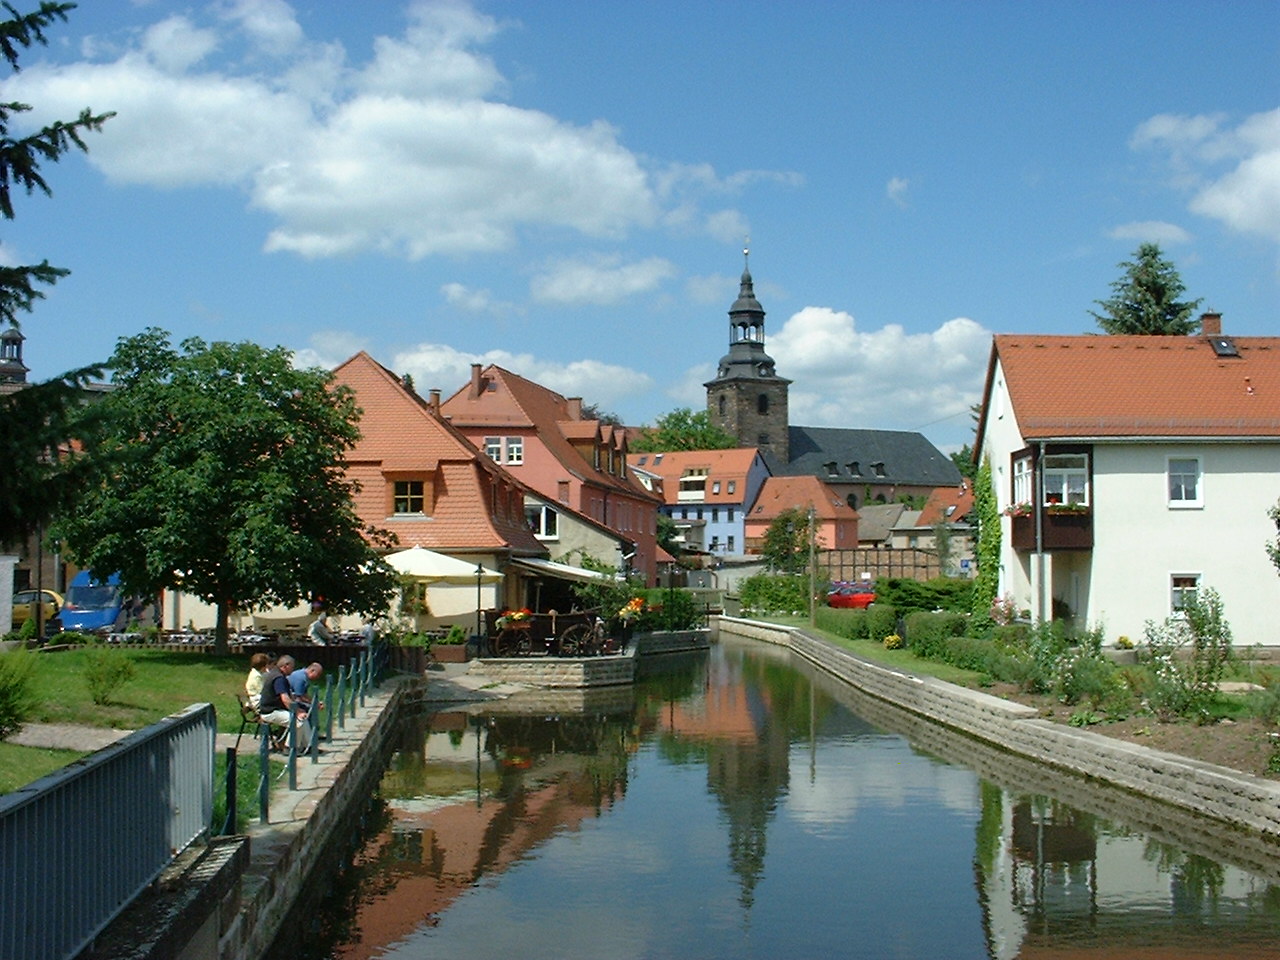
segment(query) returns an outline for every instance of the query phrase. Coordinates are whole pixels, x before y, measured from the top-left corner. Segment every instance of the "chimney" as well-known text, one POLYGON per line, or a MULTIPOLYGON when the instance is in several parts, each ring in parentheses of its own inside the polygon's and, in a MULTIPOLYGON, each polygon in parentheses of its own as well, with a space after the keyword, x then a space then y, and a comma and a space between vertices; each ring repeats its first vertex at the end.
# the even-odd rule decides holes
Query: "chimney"
POLYGON ((1201 315, 1200 319, 1202 328, 1201 333, 1205 336, 1217 336, 1221 335, 1221 314, 1216 312, 1206 312, 1201 315))
POLYGON ((483 394, 483 386, 481 373, 482 369, 482 365, 478 363, 471 363, 471 375, 469 395, 469 399, 476 400, 483 394))
POLYGON ((568 420, 582 420, 582 397, 567 397, 568 420))
POLYGON ((431 412, 438 415, 440 411, 441 396, 441 392, 440 388, 432 388, 429 392, 428 407, 431 412))

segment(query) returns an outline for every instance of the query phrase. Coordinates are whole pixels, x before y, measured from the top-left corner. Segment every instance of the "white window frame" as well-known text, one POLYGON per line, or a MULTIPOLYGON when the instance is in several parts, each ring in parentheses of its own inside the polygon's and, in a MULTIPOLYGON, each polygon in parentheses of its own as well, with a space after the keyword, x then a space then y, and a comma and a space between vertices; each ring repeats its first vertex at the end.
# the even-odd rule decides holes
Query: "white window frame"
POLYGON ((1202 458, 1198 456, 1169 456, 1166 461, 1166 484, 1167 504, 1170 509, 1189 509, 1204 508, 1204 475, 1202 458), (1194 464, 1194 474, 1191 478, 1192 496, 1186 496, 1186 479, 1188 472, 1182 467, 1175 472, 1175 465, 1194 464))
POLYGON ((558 511, 553 507, 547 504, 537 503, 525 503, 525 517, 538 540, 558 540, 558 511))
POLYGON ((1041 475, 1044 496, 1042 502, 1046 504, 1054 503, 1090 505, 1089 458, 1088 453, 1055 453, 1045 455, 1042 460, 1041 475), (1064 461, 1080 461, 1073 466, 1064 461))
POLYGON ((1034 474, 1032 457, 1029 453, 1024 456, 1019 457, 1013 461, 1012 472, 1011 504, 1033 504, 1033 478, 1034 474))
POLYGON ((1187 595, 1198 596, 1201 585, 1202 575, 1198 573, 1183 573, 1170 573, 1169 584, 1170 610, 1171 616, 1182 616, 1184 612, 1187 595))
POLYGON ((485 436, 484 441, 484 453, 497 464, 518 465, 523 464, 523 436, 485 436))

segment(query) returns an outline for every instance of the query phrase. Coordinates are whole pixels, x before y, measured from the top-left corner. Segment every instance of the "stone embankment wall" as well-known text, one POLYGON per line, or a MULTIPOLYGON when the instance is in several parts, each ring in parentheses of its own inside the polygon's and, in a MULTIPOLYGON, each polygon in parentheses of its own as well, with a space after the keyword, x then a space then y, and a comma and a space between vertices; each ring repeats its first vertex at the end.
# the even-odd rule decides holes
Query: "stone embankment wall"
POLYGON ((796 629, 724 617, 713 622, 713 632, 785 645, 826 672, 875 697, 1026 758, 1086 777, 1099 779, 1150 798, 1260 834, 1271 842, 1280 841, 1280 784, 1226 768, 1114 739, 1094 732, 1038 719, 1035 709, 928 677, 920 677, 871 663, 796 629))
POLYGON ((633 683, 635 678, 637 658, 706 648, 709 633, 705 630, 689 630, 639 634, 624 654, 596 657, 538 657, 482 658, 473 662, 471 672, 481 674, 497 683, 517 683, 545 689, 600 687, 633 683))
MULTIPOLYGON (((346 721, 363 732, 344 763, 330 767, 297 799, 289 798, 288 820, 264 825, 255 824, 249 828, 251 859, 237 889, 223 901, 224 924, 219 949, 220 960, 258 960, 275 939, 314 867, 326 857, 329 845, 337 841, 353 813, 361 810, 381 777, 394 742, 397 717, 407 701, 420 695, 421 681, 402 681, 387 694, 379 693, 361 708, 359 721, 346 721)), ((284 807, 284 799, 277 792, 272 802, 284 807)))

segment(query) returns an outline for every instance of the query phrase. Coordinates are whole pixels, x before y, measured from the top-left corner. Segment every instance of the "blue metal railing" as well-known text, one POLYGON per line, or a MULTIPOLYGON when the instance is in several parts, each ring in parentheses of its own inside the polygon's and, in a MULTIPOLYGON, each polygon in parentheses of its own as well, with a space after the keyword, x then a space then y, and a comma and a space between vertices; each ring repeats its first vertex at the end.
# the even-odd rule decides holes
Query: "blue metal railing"
POLYGON ((174 856, 209 829, 212 812, 216 718, 211 704, 196 704, 0 799, 0 956, 8 960, 60 960, 74 956, 170 864, 174 856))

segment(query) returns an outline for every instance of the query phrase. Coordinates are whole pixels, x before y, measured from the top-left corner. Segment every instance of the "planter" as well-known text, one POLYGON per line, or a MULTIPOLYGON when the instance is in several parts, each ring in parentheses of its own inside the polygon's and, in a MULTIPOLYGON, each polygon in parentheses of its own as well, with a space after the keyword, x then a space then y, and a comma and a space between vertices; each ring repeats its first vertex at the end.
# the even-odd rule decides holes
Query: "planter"
POLYGON ((464 663, 472 659, 472 649, 470 644, 434 644, 431 649, 433 657, 438 663, 464 663))

